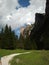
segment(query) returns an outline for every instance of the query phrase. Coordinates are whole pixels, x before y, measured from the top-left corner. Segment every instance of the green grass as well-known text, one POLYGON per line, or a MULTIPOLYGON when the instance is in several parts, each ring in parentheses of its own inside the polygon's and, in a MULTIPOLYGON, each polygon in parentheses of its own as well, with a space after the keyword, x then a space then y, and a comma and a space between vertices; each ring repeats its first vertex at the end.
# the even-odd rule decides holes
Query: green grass
POLYGON ((26 54, 24 56, 24 54, 17 56, 16 56, 10 61, 11 65, 49 65, 49 51, 43 51, 45 50, 39 51, 35 50, 35 51, 30 52, 32 53, 26 54))
POLYGON ((27 50, 18 49, 14 50, 10 50, 0 49, 0 57, 5 56, 10 54, 19 53, 26 52, 27 50))

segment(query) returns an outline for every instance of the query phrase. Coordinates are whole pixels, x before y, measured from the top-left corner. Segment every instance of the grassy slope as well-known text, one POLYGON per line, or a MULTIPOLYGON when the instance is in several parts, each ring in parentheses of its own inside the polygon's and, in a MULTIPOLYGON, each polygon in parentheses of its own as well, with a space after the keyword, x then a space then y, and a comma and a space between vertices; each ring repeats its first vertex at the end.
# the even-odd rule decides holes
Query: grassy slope
POLYGON ((18 49, 14 50, 10 50, 0 49, 0 57, 11 54, 17 53, 26 52, 27 50, 18 49))
POLYGON ((45 50, 41 51, 32 51, 32 53, 24 55, 22 55, 14 57, 12 61, 10 61, 11 65, 49 65, 49 51, 43 51, 45 50))

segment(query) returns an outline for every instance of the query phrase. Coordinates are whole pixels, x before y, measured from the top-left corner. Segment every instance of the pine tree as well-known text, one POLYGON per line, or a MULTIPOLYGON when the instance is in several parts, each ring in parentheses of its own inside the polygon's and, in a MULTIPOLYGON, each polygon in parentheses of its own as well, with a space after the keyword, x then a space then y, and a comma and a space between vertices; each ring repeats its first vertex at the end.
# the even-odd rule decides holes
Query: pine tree
POLYGON ((2 42, 3 44, 3 40, 4 34, 3 36, 4 32, 3 27, 0 32, 0 47, 1 49, 3 45, 2 42))
POLYGON ((2 37, 1 42, 2 45, 1 46, 2 48, 7 49, 15 49, 16 47, 16 39, 17 39, 15 34, 14 31, 13 32, 10 26, 9 28, 7 24, 4 29, 4 33, 2 29, 1 33, 2 37))

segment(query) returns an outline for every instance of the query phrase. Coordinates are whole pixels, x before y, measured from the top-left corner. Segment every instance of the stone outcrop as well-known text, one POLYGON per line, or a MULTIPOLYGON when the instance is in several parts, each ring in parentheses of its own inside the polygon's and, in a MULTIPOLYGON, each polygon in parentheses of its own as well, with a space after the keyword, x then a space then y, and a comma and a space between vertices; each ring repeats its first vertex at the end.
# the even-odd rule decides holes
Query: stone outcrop
POLYGON ((26 27, 21 27, 20 30, 20 34, 25 38, 30 35, 31 30, 33 26, 34 25, 26 25, 26 27))
POLYGON ((43 41, 45 46, 44 47, 47 49, 49 49, 49 39, 48 41, 49 37, 49 0, 46 0, 46 5, 45 14, 37 13, 35 15, 35 22, 34 27, 31 31, 30 37, 31 39, 35 39, 35 40, 39 47, 40 45, 40 47, 43 46, 43 42, 42 44, 41 42, 43 41), (39 44, 41 43, 41 45, 39 44), (46 45, 47 43, 47 47, 46 45))
POLYGON ((49 0, 47 0, 46 3, 46 10, 45 11, 47 16, 49 16, 49 0))
POLYGON ((41 30, 43 29, 41 29, 44 23, 45 14, 37 13, 35 15, 35 22, 34 27, 31 32, 31 36, 35 37, 36 38, 40 33, 41 35, 41 30))
POLYGON ((37 13, 35 15, 35 22, 34 27, 31 32, 31 37, 34 31, 34 34, 36 32, 37 33, 38 31, 38 34, 40 29, 40 32, 45 33, 43 32, 48 32, 49 28, 49 0, 47 0, 46 3, 46 5, 45 14, 37 13))
POLYGON ((36 13, 35 16, 35 23, 34 28, 34 32, 37 32, 40 33, 38 32, 44 23, 44 19, 45 15, 44 14, 36 13))

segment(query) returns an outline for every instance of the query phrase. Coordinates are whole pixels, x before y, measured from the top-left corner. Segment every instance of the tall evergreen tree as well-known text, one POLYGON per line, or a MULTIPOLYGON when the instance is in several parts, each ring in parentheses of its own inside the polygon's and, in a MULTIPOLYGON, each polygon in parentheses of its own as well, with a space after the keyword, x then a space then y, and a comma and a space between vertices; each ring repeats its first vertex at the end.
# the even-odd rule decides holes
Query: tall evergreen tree
POLYGON ((8 25, 6 25, 3 33, 3 29, 2 28, 1 35, 2 35, 1 38, 1 47, 7 49, 15 49, 16 47, 16 39, 17 39, 15 35, 14 31, 12 31, 11 27, 8 27, 8 25))

